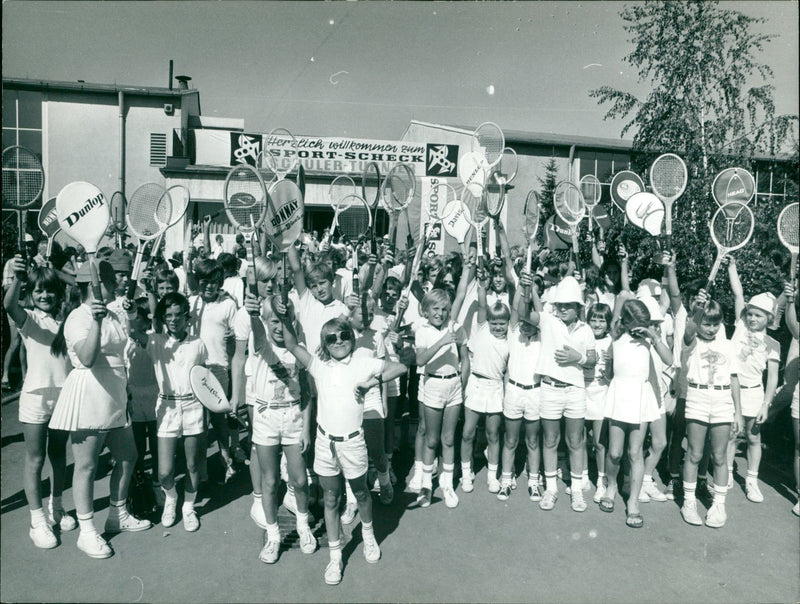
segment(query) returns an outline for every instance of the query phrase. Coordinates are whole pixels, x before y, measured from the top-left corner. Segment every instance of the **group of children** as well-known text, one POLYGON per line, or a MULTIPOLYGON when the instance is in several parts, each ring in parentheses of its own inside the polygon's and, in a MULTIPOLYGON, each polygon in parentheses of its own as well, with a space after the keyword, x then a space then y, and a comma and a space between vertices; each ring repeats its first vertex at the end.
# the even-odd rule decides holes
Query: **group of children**
MULTIPOLYGON (((201 528, 194 502, 207 473, 208 427, 216 434, 226 480, 236 473, 234 462, 248 460, 253 489, 252 520, 266 532, 259 558, 268 565, 278 561, 281 541, 278 517, 280 482, 288 484, 283 505, 295 515, 300 551, 311 555, 318 545, 309 524, 310 484, 320 489, 330 556, 323 580, 336 585, 343 576, 341 526, 361 516, 364 559, 374 564, 382 554, 373 531, 372 489, 385 506, 394 499, 395 418, 402 399, 418 404, 419 421, 414 446, 414 468, 406 489, 419 493, 413 506, 430 507, 436 474, 445 506, 458 507, 457 476, 462 497, 476 488, 473 463, 478 426, 485 427, 488 490, 506 501, 516 488, 515 460, 520 438, 525 442, 528 496, 543 510, 553 510, 558 498, 558 448, 563 435, 568 455, 570 508, 585 512, 591 452, 596 472, 593 500, 604 513, 615 511, 621 463, 626 456, 630 467, 625 523, 634 529, 644 525, 640 502, 682 499, 681 515, 688 524, 703 524, 696 499, 706 460, 711 461, 713 481, 703 488, 714 495, 704 523, 717 528, 726 523, 725 496, 732 484, 736 438, 744 431, 747 442, 746 498, 759 503, 760 430, 779 388, 780 346, 766 331, 778 327, 783 312, 792 338, 787 365, 797 364, 798 335, 794 284, 787 284, 779 299, 767 292, 745 300, 733 258, 727 266, 738 317, 730 340, 722 326, 723 310, 702 287, 690 287, 684 304, 673 263, 666 264, 662 281, 643 280, 634 291, 628 282, 625 250, 607 266, 592 266, 576 279, 572 265, 547 262, 529 272, 513 261, 501 228, 501 253, 487 264, 468 242, 460 254, 425 259, 419 275, 409 275, 413 262, 397 263, 388 247, 378 257, 365 254, 355 270, 330 249, 302 254, 293 246, 283 258, 292 283, 279 283, 281 264, 268 256, 256 257, 242 283, 234 267, 210 258, 197 259, 182 282, 166 263, 157 263, 140 278, 138 294, 128 300, 131 256, 121 249, 98 255, 99 290, 94 289, 88 263, 78 268, 74 285, 65 285, 50 267, 28 269, 20 256, 12 263, 15 274, 3 302, 27 349, 28 367, 18 406, 26 440, 25 491, 31 511, 30 537, 38 548, 56 547, 55 525, 65 532, 80 526, 79 548, 91 557, 106 558, 114 553, 93 524, 93 480, 98 457, 107 445, 116 463, 111 476, 111 507, 105 531, 139 531, 151 524, 128 513, 126 502, 131 477, 142 468, 147 444, 164 498, 161 522, 167 528, 180 518, 187 532, 201 528), (192 392, 188 372, 194 365, 208 366, 229 394, 234 416, 246 407, 251 451, 245 455, 226 415, 206 411, 192 392), (70 436, 75 460, 73 493, 78 522, 63 510, 66 438, 70 436), (53 467, 52 492, 45 511, 41 497, 41 477, 45 454, 53 467), (664 492, 655 484, 656 467, 665 451, 670 480, 664 492), (185 455, 185 477, 180 495, 175 478, 179 438, 185 455)), ((793 388, 791 417, 798 431, 797 375, 787 370, 784 388, 793 388)))

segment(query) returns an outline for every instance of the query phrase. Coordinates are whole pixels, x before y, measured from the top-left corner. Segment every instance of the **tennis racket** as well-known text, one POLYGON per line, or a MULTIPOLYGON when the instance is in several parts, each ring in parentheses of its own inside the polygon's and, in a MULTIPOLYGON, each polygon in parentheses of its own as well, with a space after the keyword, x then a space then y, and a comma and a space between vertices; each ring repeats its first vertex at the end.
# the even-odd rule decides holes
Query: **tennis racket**
POLYGON ((334 216, 325 239, 327 245, 329 246, 334 236, 335 231, 338 225, 338 215, 340 210, 345 208, 341 205, 341 201, 346 197, 357 193, 357 188, 355 182, 350 176, 344 175, 340 175, 333 180, 330 185, 328 191, 328 199, 330 204, 334 211, 334 216))
POLYGON ((413 237, 411 233, 411 226, 407 210, 416 192, 416 178, 412 167, 405 163, 397 163, 392 168, 383 182, 381 188, 381 197, 385 207, 393 218, 390 230, 390 244, 393 252, 396 248, 397 229, 400 213, 404 215, 407 228, 406 245, 407 250, 413 247, 413 237))
POLYGON ((100 189, 91 183, 85 182, 73 182, 61 189, 56 198, 56 206, 59 225, 64 232, 78 243, 83 246, 86 251, 92 277, 92 290, 95 298, 102 303, 103 299, 96 267, 95 258, 97 247, 107 230, 110 218, 110 211, 108 202, 100 189))
POLYGON ((51 255, 53 239, 60 230, 56 205, 56 198, 53 197, 43 204, 38 216, 38 225, 41 231, 47 238, 46 258, 49 259, 51 255))
POLYGON ((777 221, 777 226, 778 238, 790 253, 791 257, 790 264, 790 282, 794 285, 797 273, 798 249, 800 234, 800 226, 798 223, 798 202, 794 202, 786 206, 781 212, 777 221))
POLYGON ((154 261, 160 249, 166 231, 178 223, 183 217, 187 209, 190 198, 188 189, 182 185, 174 185, 168 189, 171 201, 171 212, 167 227, 164 231, 161 232, 154 242, 150 256, 146 265, 145 270, 149 269, 154 261))
MULTIPOLYGON (((169 192, 157 183, 146 183, 138 188, 133 194, 127 206, 126 221, 129 228, 139 241, 132 272, 129 282, 127 293, 127 299, 133 300, 136 290, 144 249, 147 242, 158 238, 169 225, 172 209, 172 202, 169 192)), ((151 256, 157 251, 151 248, 151 256)))
POLYGON ((274 183, 267 196, 267 210, 265 222, 268 237, 273 247, 283 252, 283 282, 281 288, 281 301, 286 304, 291 286, 288 275, 287 267, 288 263, 287 254, 288 249, 295 243, 302 233, 304 212, 304 198, 301 188, 291 180, 283 179, 274 183))
POLYGON ((299 163, 298 144, 296 139, 291 132, 283 128, 275 128, 267 135, 264 143, 263 162, 275 175, 276 180, 282 180, 291 172, 295 170, 299 163), (271 152, 271 148, 278 147, 278 153, 271 152))
POLYGON ((586 205, 580 190, 577 186, 570 182, 566 181, 561 181, 556 187, 554 194, 554 204, 555 210, 560 219, 570 227, 572 239, 573 252, 575 256, 576 267, 579 267, 578 226, 583 219, 586 213, 586 205))
POLYGON ((610 185, 610 194, 614 205, 624 214, 627 200, 636 193, 645 191, 644 181, 634 172, 629 170, 624 170, 614 175, 610 185))
POLYGON ((489 219, 489 214, 486 199, 486 193, 484 188, 479 195, 475 195, 470 188, 465 188, 461 194, 460 201, 465 210, 464 215, 476 231, 476 258, 478 265, 481 269, 485 269, 485 265, 483 241, 483 227, 489 219))
POLYGON ((357 194, 351 194, 342 199, 340 203, 343 207, 339 212, 337 220, 339 232, 342 236, 353 248, 352 264, 353 272, 353 292, 360 295, 360 290, 358 276, 358 248, 369 236, 372 225, 372 219, 368 204, 364 198, 357 194))
MULTIPOLYGON (((378 252, 376 240, 377 220, 377 211, 381 196, 381 178, 379 166, 376 162, 369 162, 366 166, 362 176, 361 188, 362 198, 367 201, 371 215, 372 226, 370 230, 370 253, 376 256, 378 252), (370 181, 375 181, 375 190, 373 195, 369 195, 368 188, 370 181)), ((367 275, 367 281, 364 285, 366 291, 372 286, 376 264, 372 264, 367 275)))
POLYGON ((712 184, 712 196, 718 205, 721 206, 734 201, 747 204, 751 201, 755 193, 756 184, 752 174, 744 168, 734 167, 721 171, 715 178, 712 184))
MULTIPOLYGON (((666 252, 672 252, 672 205, 683 193, 686 187, 688 176, 687 168, 684 161, 678 156, 671 153, 660 155, 650 167, 649 175, 652 192, 664 203, 665 236, 664 243, 666 252)), ((661 264, 665 259, 662 255, 661 264)))
POLYGON ((502 157, 505 146, 505 140, 503 132, 498 125, 492 122, 484 122, 478 126, 472 135, 471 150, 482 155, 488 168, 492 168, 499 163, 502 157))
POLYGON ((724 256, 746 245, 752 236, 754 225, 754 215, 747 205, 740 202, 732 202, 717 209, 709 224, 709 228, 712 240, 717 248, 717 255, 706 285, 706 291, 710 291, 724 256))
MULTIPOLYGON (((258 229, 265 219, 267 208, 267 193, 265 185, 260 173, 254 168, 248 164, 242 164, 232 168, 227 174, 224 186, 224 208, 229 220, 234 227, 245 236, 249 235, 254 263, 256 258, 255 241, 258 236, 258 229)), ((258 296, 257 285, 254 281, 251 285, 251 294, 258 296)))
POLYGON ((493 256, 498 259, 501 255, 499 237, 499 220, 506 199, 507 191, 514 187, 510 185, 516 175, 518 166, 518 160, 516 152, 509 147, 505 147, 500 161, 497 165, 486 188, 486 197, 487 209, 493 221, 489 224, 490 236, 493 235, 495 244, 493 251, 493 256))
POLYGON ((594 209, 599 202, 602 194, 601 184, 598 178, 590 173, 581 178, 579 184, 581 193, 583 197, 587 210, 588 227, 587 236, 587 241, 593 241, 594 237, 592 222, 594 209))
POLYGON ((530 190, 526 198, 523 212, 525 221, 524 226, 525 235, 528 241, 525 268, 526 272, 530 274, 532 267, 532 254, 536 238, 539 225, 540 213, 540 207, 537 193, 533 190, 530 190))
POLYGON ((43 192, 45 177, 41 161, 35 153, 26 147, 18 146, 11 146, 2 151, 2 208, 16 210, 19 218, 19 252, 23 259, 27 262, 27 252, 25 240, 27 209, 33 205, 40 199, 43 192))
POLYGON ((125 219, 125 208, 126 204, 124 194, 117 190, 112 196, 110 204, 111 220, 115 232, 116 248, 122 248, 123 242, 123 234, 127 229, 127 225, 125 219))

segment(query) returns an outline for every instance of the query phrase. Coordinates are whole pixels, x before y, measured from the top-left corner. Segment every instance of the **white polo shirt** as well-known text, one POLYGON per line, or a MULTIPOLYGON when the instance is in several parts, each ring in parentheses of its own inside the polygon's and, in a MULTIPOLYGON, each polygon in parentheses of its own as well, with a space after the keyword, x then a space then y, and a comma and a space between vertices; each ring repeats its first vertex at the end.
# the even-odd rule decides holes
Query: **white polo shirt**
POLYGON ((754 386, 762 384, 763 374, 769 362, 773 361, 777 363, 780 359, 780 346, 776 340, 767 334, 766 330, 759 332, 752 332, 746 326, 742 319, 736 322, 735 330, 731 341, 736 352, 734 372, 738 374, 740 383, 744 386, 754 386))
POLYGON ((206 348, 202 340, 196 336, 188 335, 182 341, 164 333, 149 334, 147 349, 149 356, 153 360, 156 379, 160 394, 170 396, 194 396, 189 376, 191 368, 198 365, 205 365, 207 361, 207 353, 206 348))
MULTIPOLYGON (((455 373, 460 373, 458 351, 458 347, 454 342, 446 346, 440 347, 421 372, 426 374, 449 375, 455 373)), ((431 347, 442 338, 449 328, 457 335, 460 331, 462 339, 465 335, 463 328, 456 323, 450 323, 449 327, 440 330, 431 325, 426 319, 415 333, 415 347, 417 351, 431 347)))
POLYGON ((509 343, 507 338, 500 339, 491 334, 488 322, 479 325, 469 338, 468 346, 470 357, 470 372, 495 380, 503 380, 508 362, 509 356, 509 343))
POLYGON ((509 354, 507 370, 507 377, 517 383, 528 386, 534 384, 535 376, 535 369, 540 352, 541 344, 538 337, 530 338, 522 334, 519 324, 509 327, 508 338, 509 354))
POLYGON ((312 355, 320 347, 322 326, 328 321, 348 314, 348 308, 341 300, 334 298, 327 304, 323 304, 314 297, 309 289, 306 289, 302 296, 299 296, 296 308, 297 318, 301 326, 307 349, 312 355))
POLYGON ((564 346, 568 346, 574 349, 584 358, 589 350, 595 350, 595 339, 593 333, 587 324, 578 320, 569 328, 558 318, 546 312, 541 312, 539 323, 541 346, 535 373, 579 387, 585 387, 583 367, 576 362, 566 365, 559 365, 555 359, 555 352, 564 346))
POLYGON ((190 333, 199 336, 207 348, 208 364, 227 368, 229 366, 228 343, 234 336, 234 320, 237 310, 236 302, 228 296, 220 296, 215 302, 205 303, 200 295, 196 295, 189 298, 190 308, 190 333))

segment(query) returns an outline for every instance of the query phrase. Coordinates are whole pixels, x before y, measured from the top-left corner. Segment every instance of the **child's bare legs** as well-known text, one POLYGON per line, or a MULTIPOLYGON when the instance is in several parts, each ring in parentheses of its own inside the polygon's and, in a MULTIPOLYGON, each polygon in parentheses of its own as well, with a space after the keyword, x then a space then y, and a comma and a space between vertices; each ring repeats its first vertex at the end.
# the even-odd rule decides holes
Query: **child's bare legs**
POLYGON ((137 453, 132 430, 128 427, 110 430, 106 435, 106 441, 110 451, 116 463, 111 473, 109 485, 111 502, 123 502, 127 501, 128 490, 136 461, 137 453))
MULTIPOLYGON (((262 470, 260 460, 257 451, 257 445, 252 443, 252 437, 251 435, 250 460, 249 469, 254 497, 260 498, 262 494, 262 490, 263 486, 261 482, 262 478, 262 470)), ((250 426, 253 426, 254 407, 249 404, 247 408, 250 426)))
POLYGON ((472 471, 473 448, 477 425, 479 418, 479 413, 465 407, 464 412, 464 424, 462 432, 462 439, 460 453, 460 457, 462 468, 462 472, 472 471))
MULTIPOLYGON (((755 417, 745 417, 745 432, 747 440, 747 481, 756 481, 756 488, 758 474, 762 455, 760 430, 753 431, 755 424, 755 417)), ((734 464, 735 448, 735 434, 730 440, 728 450, 728 456, 727 461, 730 475, 734 464)))
POLYGON ((62 494, 66 477, 66 446, 69 436, 69 432, 61 430, 54 430, 50 429, 48 432, 47 454, 51 464, 52 475, 51 494, 52 498, 60 498, 62 494))
POLYGON ((592 438, 595 454, 595 458, 598 474, 598 486, 603 483, 606 475, 606 469, 605 465, 606 451, 605 442, 607 435, 606 420, 592 420, 592 438))
POLYGON ((157 449, 157 432, 156 421, 148 422, 132 422, 133 435, 137 450, 137 459, 135 467, 135 471, 143 471, 144 467, 144 458, 149 445, 150 454, 153 461, 154 471, 153 473, 157 475, 158 452, 157 449))
MULTIPOLYGON (((686 420, 686 434, 688 445, 683 466, 683 482, 696 485, 698 478, 698 466, 703 456, 708 425, 696 420, 686 420)), ((692 490, 692 497, 694 497, 694 487, 692 490)))
POLYGON ((651 478, 654 474, 657 465, 667 444, 666 423, 666 415, 661 415, 658 419, 650 423, 651 444, 646 458, 644 461, 644 475, 651 478))
POLYGON ((23 477, 24 490, 30 510, 41 510, 42 506, 41 485, 41 480, 44 463, 48 429, 46 423, 38 424, 22 423, 26 452, 23 477))
POLYGON ((324 513, 325 523, 331 561, 338 561, 341 565, 342 555, 342 545, 340 540, 341 526, 339 510, 341 500, 342 492, 341 476, 320 476, 319 477, 320 486, 323 491, 324 513))
MULTIPOLYGON (((500 429, 503 419, 502 413, 490 413, 486 415, 486 428, 488 463, 491 466, 497 467, 500 461, 500 429)), ((511 468, 513 469, 513 459, 511 468)))
POLYGON ((388 460, 385 449, 385 432, 384 419, 380 418, 364 418, 363 423, 364 433, 369 457, 380 475, 388 472, 388 460))
POLYGON ((534 479, 538 485, 538 477, 541 461, 541 453, 539 441, 540 424, 540 420, 525 420, 525 434, 527 454, 527 463, 530 483, 534 479))
POLYGON ((541 422, 543 437, 542 455, 544 467, 546 485, 545 486, 547 491, 557 492, 557 482, 556 482, 558 458, 557 450, 561 437, 560 424, 560 420, 554 420, 541 418, 541 422))
POLYGON ((418 402, 418 425, 415 437, 414 450, 414 473, 412 478, 408 485, 409 489, 417 491, 421 488, 425 452, 427 448, 426 442, 427 436, 425 406, 422 402, 418 402))
POLYGON ((628 515, 639 514, 639 496, 642 485, 644 470, 643 441, 647 430, 647 423, 643 423, 638 426, 634 425, 630 425, 628 432, 628 455, 631 467, 630 488, 630 492, 627 504, 628 515))
POLYGON ((227 422, 227 418, 225 413, 217 413, 209 412, 211 425, 213 426, 217 439, 220 451, 220 455, 227 470, 231 466, 232 462, 230 447, 231 432, 227 422))
POLYGON ((608 420, 608 446, 606 450, 605 470, 607 475, 608 484, 605 493, 605 499, 614 500, 617 494, 618 488, 617 480, 624 448, 626 432, 626 425, 616 421, 608 420))
POLYGON ((504 483, 508 479, 509 483, 514 472, 515 455, 518 444, 522 418, 513 418, 504 417, 504 423, 505 429, 503 445, 501 453, 502 458, 501 463, 501 483, 504 483))
POLYGON ((568 450, 570 464, 571 482, 572 489, 580 491, 582 487, 582 476, 586 454, 585 449, 584 418, 565 418, 565 439, 568 450))
POLYGON ((422 454, 422 467, 420 488, 432 491, 432 480, 433 468, 436 452, 441 439, 442 425, 445 410, 432 408, 425 405, 420 405, 420 426, 424 423, 425 436, 424 437, 424 448, 422 454))
POLYGON ((184 448, 186 464, 186 479, 184 483, 185 493, 191 493, 196 494, 199 486, 199 463, 201 440, 200 435, 194 435, 184 437, 184 448))
POLYGON ((360 516, 363 524, 372 524, 372 500, 366 479, 366 473, 356 478, 347 480, 349 483, 357 502, 360 516))
POLYGON ((726 423, 722 424, 713 424, 709 427, 711 446, 710 458, 713 468, 713 473, 715 489, 720 488, 727 488, 728 478, 727 452, 730 439, 730 424, 726 423))
POLYGON ((800 491, 800 420, 792 418, 792 422, 794 430, 795 443, 794 464, 794 473, 796 490, 800 491))
MULTIPOLYGON (((277 510, 278 504, 277 497, 280 472, 279 468, 281 447, 277 445, 273 446, 253 445, 261 472, 256 483, 254 480, 254 485, 258 484, 262 488, 261 499, 267 525, 277 524, 277 510)), ((253 470, 253 465, 251 461, 251 478, 253 470)))
POLYGON ((395 396, 387 396, 387 415, 385 419, 384 426, 385 433, 384 438, 384 445, 386 453, 390 463, 394 451, 395 443, 395 417, 399 397, 395 396))
POLYGON ((93 498, 95 475, 99 456, 105 444, 105 434, 92 431, 76 431, 71 434, 72 448, 74 460, 73 489, 73 497, 80 527, 82 533, 89 532, 93 533, 97 532, 93 522, 93 498))
POLYGON ((451 405, 444 409, 441 420, 441 435, 440 439, 442 450, 442 472, 439 479, 440 486, 453 489, 453 480, 455 456, 455 437, 457 426, 460 416, 461 405, 451 405))

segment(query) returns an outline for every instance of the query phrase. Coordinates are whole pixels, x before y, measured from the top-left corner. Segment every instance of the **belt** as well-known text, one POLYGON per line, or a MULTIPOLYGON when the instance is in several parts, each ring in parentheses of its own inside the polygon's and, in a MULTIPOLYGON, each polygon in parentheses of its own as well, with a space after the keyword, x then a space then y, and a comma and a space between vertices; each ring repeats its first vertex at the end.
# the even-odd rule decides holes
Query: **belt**
POLYGON ((346 436, 336 436, 328 434, 321 426, 318 426, 318 431, 324 436, 325 436, 330 440, 336 442, 343 442, 359 436, 362 432, 361 428, 351 433, 346 436))
POLYGON ((541 381, 547 384, 557 388, 562 388, 571 387, 575 385, 558 380, 552 378, 548 376, 542 376, 541 381))
POLYGON ((260 406, 264 406, 270 409, 282 409, 289 408, 296 405, 300 404, 300 400, 292 401, 282 401, 276 402, 274 401, 270 402, 255 398, 256 405, 260 406))
POLYGON ((762 384, 756 384, 754 385, 740 385, 740 389, 748 389, 761 388, 762 386, 762 384))
POLYGON ((425 376, 437 379, 443 379, 441 380, 448 379, 458 377, 458 374, 456 373, 449 374, 445 375, 435 374, 426 373, 425 376))
POLYGON ((495 378, 491 378, 482 374, 475 372, 471 372, 471 376, 472 375, 480 379, 490 380, 497 379, 495 378))
POLYGON ((159 393, 159 398, 163 400, 183 401, 192 400, 196 397, 192 394, 182 395, 167 395, 159 393))
POLYGON ((726 390, 730 390, 731 386, 729 385, 717 385, 697 384, 689 382, 688 385, 690 388, 701 389, 701 390, 706 389, 721 390, 719 391, 726 390))
POLYGON ((530 390, 535 388, 539 386, 538 384, 531 385, 519 383, 509 378, 507 382, 521 389, 526 390, 530 390))

